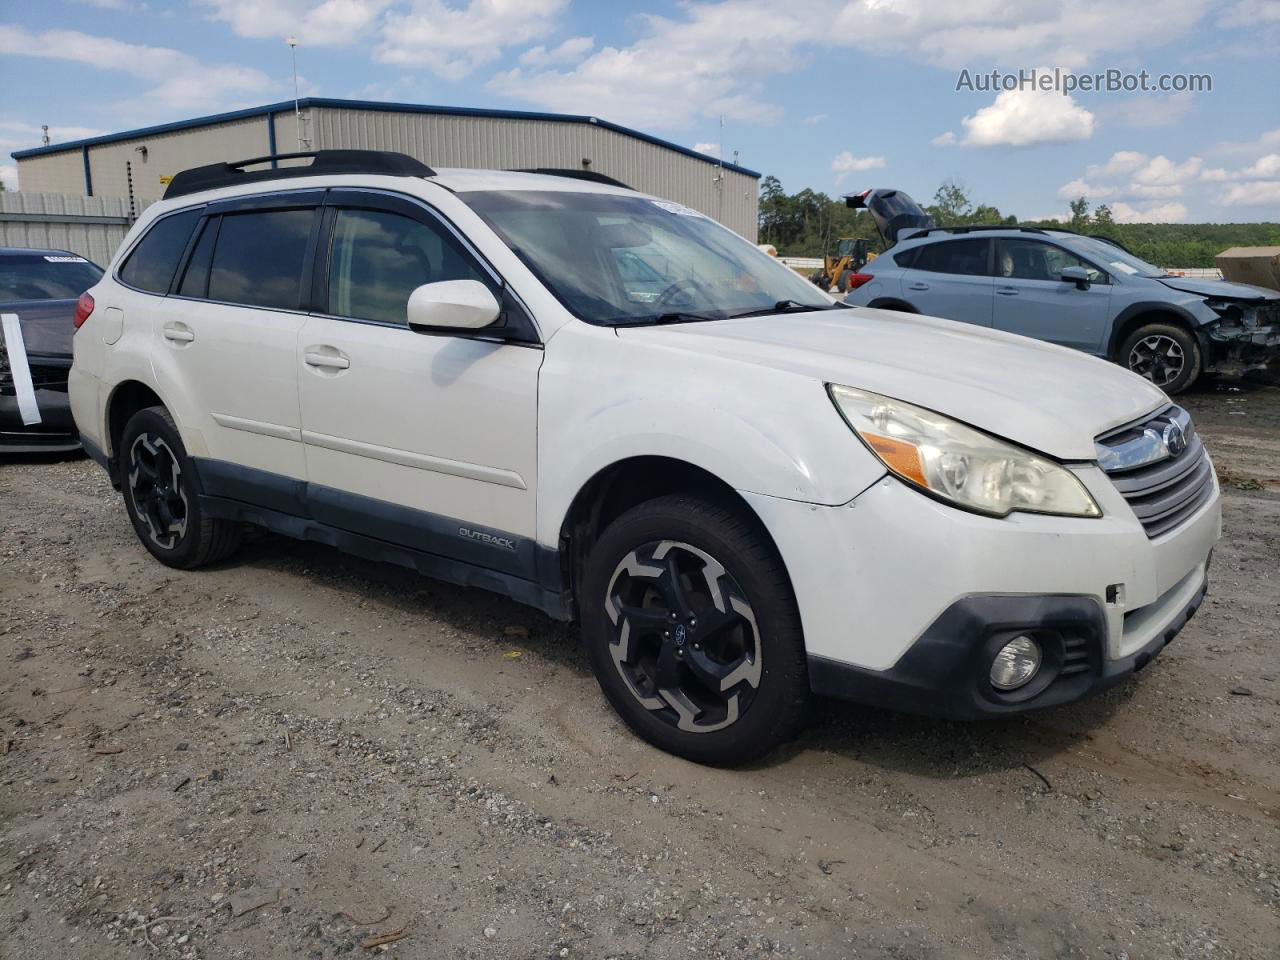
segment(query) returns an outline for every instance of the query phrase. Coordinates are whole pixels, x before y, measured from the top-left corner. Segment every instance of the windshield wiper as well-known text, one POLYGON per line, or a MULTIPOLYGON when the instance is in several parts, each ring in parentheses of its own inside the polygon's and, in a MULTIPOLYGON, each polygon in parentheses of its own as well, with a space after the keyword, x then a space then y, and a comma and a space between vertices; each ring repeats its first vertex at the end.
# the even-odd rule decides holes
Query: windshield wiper
POLYGON ((700 322, 711 322, 724 319, 724 315, 714 316, 688 312, 676 311, 661 314, 643 317, 624 318, 614 321, 614 325, 640 326, 645 325, 659 325, 700 322))
POLYGON ((730 315, 729 319, 763 316, 788 313, 813 311, 843 308, 843 304, 834 303, 827 305, 815 305, 805 304, 793 299, 785 299, 777 302, 771 307, 754 309, 730 315))

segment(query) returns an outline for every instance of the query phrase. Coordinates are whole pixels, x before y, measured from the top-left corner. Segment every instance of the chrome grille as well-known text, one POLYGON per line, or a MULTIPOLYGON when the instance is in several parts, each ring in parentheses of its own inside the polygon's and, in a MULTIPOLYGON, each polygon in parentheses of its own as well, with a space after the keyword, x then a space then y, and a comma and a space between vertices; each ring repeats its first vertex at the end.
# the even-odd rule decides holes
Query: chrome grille
POLYGON ((1187 412, 1174 404, 1143 421, 1103 435, 1096 440, 1099 464, 1131 507, 1150 538, 1155 538, 1175 528, 1200 508, 1213 495, 1213 471, 1202 443, 1187 412))

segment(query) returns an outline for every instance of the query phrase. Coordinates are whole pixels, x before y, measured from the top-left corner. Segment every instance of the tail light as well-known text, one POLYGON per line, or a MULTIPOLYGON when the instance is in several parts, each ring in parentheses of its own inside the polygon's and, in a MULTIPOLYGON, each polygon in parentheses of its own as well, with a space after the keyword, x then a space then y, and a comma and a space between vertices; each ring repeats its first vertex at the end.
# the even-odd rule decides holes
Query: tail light
POLYGON ((874 275, 865 273, 852 273, 847 279, 847 285, 849 290, 855 289, 865 284, 873 279, 874 275))
POLYGON ((82 326, 92 313, 95 307, 95 302, 92 296, 87 292, 81 294, 77 302, 73 320, 74 329, 78 330, 82 326))

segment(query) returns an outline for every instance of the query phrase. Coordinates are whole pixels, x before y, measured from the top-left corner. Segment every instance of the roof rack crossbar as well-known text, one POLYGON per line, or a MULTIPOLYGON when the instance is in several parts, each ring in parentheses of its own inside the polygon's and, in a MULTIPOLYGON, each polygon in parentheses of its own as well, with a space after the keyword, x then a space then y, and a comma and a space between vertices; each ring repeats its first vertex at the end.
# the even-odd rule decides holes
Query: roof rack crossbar
POLYGON ((334 149, 269 155, 232 162, 222 162, 181 171, 172 178, 164 194, 165 199, 217 188, 264 181, 319 175, 356 173, 412 177, 431 177, 436 172, 415 158, 402 153, 384 151, 334 149), (312 164, 249 171, 244 168, 256 165, 312 157, 312 164))

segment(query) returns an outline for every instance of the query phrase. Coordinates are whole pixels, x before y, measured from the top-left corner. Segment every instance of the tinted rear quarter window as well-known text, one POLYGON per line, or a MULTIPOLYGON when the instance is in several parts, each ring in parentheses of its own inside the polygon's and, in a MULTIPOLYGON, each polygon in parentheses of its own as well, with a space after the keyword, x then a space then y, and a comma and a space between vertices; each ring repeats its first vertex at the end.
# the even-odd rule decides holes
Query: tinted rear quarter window
POLYGON ((164 217, 153 225, 132 252, 120 271, 120 279, 130 286, 156 294, 167 294, 176 268, 185 250, 192 230, 200 216, 200 211, 189 211, 164 217))
POLYGON ((963 239, 947 241, 921 247, 915 260, 911 265, 913 269, 944 273, 964 275, 988 275, 988 254, 990 243, 989 239, 963 239))
POLYGON ((33 253, 12 255, 0 257, 0 302, 29 300, 74 299, 98 281, 103 271, 94 264, 73 254, 52 253, 48 254, 33 253))
POLYGON ((261 211, 223 215, 219 229, 209 277, 208 298, 217 301, 280 309, 296 309, 300 307, 302 275, 315 216, 313 209, 261 211))

